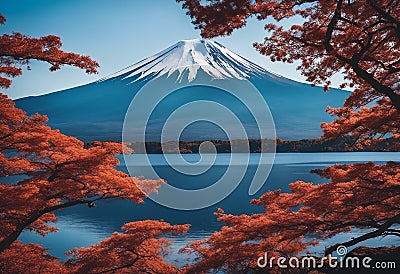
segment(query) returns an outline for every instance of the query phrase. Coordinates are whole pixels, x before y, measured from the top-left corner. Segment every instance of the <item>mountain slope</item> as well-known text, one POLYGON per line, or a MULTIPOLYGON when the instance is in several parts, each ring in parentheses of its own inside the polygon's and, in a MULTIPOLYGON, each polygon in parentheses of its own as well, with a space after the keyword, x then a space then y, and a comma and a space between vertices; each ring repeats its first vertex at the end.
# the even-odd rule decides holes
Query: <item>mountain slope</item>
MULTIPOLYGON (((160 87, 169 82, 190 83, 194 84, 201 79, 212 84, 221 81, 234 85, 237 80, 243 81, 248 80, 257 88, 269 106, 274 119, 278 138, 289 139, 315 138, 321 135, 320 122, 333 120, 325 112, 326 106, 341 106, 349 92, 333 89, 325 94, 320 87, 313 88, 307 84, 299 83, 274 74, 243 58, 218 43, 206 40, 184 40, 159 53, 121 71, 87 85, 35 97, 28 97, 16 100, 16 105, 31 114, 36 112, 48 115, 50 125, 67 134, 73 135, 85 141, 102 140, 121 140, 122 125, 130 103, 141 88, 153 79, 160 87)), ((178 108, 184 104, 198 100, 210 100, 225 105, 238 116, 246 129, 250 138, 257 138, 254 120, 240 101, 222 91, 209 86, 192 86, 177 91, 166 98, 155 110, 149 122, 148 136, 150 140, 159 140, 165 119, 178 108)), ((182 139, 188 140, 209 139, 227 139, 222 129, 212 124, 199 122, 190 126, 183 132, 182 139)), ((148 90, 148 96, 152 96, 153 92, 148 90)))

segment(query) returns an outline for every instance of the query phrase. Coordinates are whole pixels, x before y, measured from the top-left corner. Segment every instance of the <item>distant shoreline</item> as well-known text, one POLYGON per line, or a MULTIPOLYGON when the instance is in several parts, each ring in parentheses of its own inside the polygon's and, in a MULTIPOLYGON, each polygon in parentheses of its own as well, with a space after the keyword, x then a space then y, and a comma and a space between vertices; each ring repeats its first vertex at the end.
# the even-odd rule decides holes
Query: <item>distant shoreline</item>
MULTIPOLYGON (((273 146, 274 140, 267 140, 252 139, 248 140, 206 140, 180 141, 178 146, 176 141, 164 142, 164 143, 152 141, 143 143, 139 142, 132 143, 131 147, 136 154, 166 154, 181 153, 186 154, 195 153, 199 153, 199 148, 203 143, 202 153, 249 153, 274 152, 273 146), (209 142, 213 143, 214 148, 209 142)), ((387 139, 379 145, 375 147, 370 147, 358 148, 354 146, 354 140, 349 136, 333 140, 310 139, 294 140, 288 140, 276 139, 276 153, 304 153, 327 152, 397 152, 390 149, 392 143, 392 139, 387 139)), ((85 147, 90 147, 93 143, 85 143, 85 147)))

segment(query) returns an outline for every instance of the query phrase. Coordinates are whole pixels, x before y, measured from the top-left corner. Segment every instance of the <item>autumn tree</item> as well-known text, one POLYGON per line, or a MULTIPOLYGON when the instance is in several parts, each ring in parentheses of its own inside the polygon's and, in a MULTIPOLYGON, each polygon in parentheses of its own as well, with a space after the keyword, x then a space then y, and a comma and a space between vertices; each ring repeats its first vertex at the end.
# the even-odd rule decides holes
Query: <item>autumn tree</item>
POLYGON ((163 256, 167 255, 165 247, 169 246, 169 242, 164 238, 160 238, 160 235, 175 233, 185 233, 189 227, 188 225, 178 225, 172 226, 165 222, 147 220, 145 221, 139 221, 126 224, 122 227, 123 233, 115 233, 110 237, 93 246, 86 248, 74 249, 68 253, 74 257, 66 262, 69 270, 74 273, 161 273, 178 273, 179 269, 175 266, 163 260, 163 256))
MULTIPOLYGON (((0 87, 5 88, 9 88, 12 82, 10 78, 18 76, 22 74, 22 69, 25 65, 30 70, 29 63, 32 60, 37 60, 46 62, 51 64, 50 71, 54 71, 60 69, 62 65, 69 65, 84 69, 88 73, 97 73, 97 69, 100 65, 88 56, 65 52, 60 49, 62 45, 61 39, 59 37, 52 35, 45 36, 38 38, 34 38, 16 32, 12 34, 3 34, 0 38, 0 87)), ((0 24, 4 24, 6 22, 6 18, 0 14, 0 24)))
POLYGON ((68 273, 67 268, 63 264, 59 262, 57 258, 48 254, 47 250, 38 244, 24 244, 18 240, 13 243, 13 245, 9 248, 0 253, 0 273, 4 274, 15 273, 68 273))
MULTIPOLYGON (((161 184, 166 183, 162 179, 150 180, 129 176, 116 168, 120 164, 115 155, 123 153, 130 153, 130 149, 118 143, 106 142, 95 142, 91 147, 85 147, 83 142, 47 126, 47 117, 37 114, 29 116, 22 110, 15 107, 13 102, 5 94, 0 94, 0 273, 84 273, 94 272, 101 268, 102 273, 109 271, 126 273, 133 269, 138 270, 143 267, 145 272, 160 273, 163 269, 169 272, 176 272, 176 268, 163 260, 162 255, 168 242, 160 237, 161 234, 185 232, 188 226, 172 226, 164 222, 150 221, 128 223, 123 228, 124 233, 116 233, 97 245, 84 249, 71 251, 72 259, 66 264, 60 263, 57 258, 49 255, 46 249, 36 244, 23 244, 18 239, 22 232, 28 230, 36 232, 43 236, 58 229, 48 223, 57 221, 55 211, 78 205, 94 206, 97 201, 111 199, 123 199, 141 203, 146 196, 141 189, 145 189, 147 193, 154 192, 161 184), (87 254, 98 255, 89 258, 87 254), (7 177, 8 183, 2 182, 7 177)), ((88 57, 62 51, 60 38, 53 36, 47 36, 39 38, 33 38, 17 33, 0 36, 0 86, 7 87, 12 83, 9 78, 22 74, 21 65, 27 65, 31 59, 51 63, 50 71, 59 69, 61 65, 72 65, 86 70, 87 73, 95 73, 99 64, 88 57)), ((5 18, 0 15, 0 23, 5 23, 5 18)))
MULTIPOLYGON (((292 62, 300 61, 299 69, 313 85, 324 85, 327 92, 333 74, 342 73, 345 77, 341 87, 349 86, 354 90, 341 108, 328 108, 327 112, 337 117, 334 122, 322 124, 324 139, 334 139, 344 136, 350 136, 358 147, 377 145, 389 137, 393 140, 393 150, 398 150, 400 110, 400 2, 396 0, 362 0, 306 1, 278 0, 252 1, 248 0, 219 1, 179 0, 204 38, 231 34, 234 30, 244 27, 251 16, 259 20, 274 19, 264 26, 268 34, 261 43, 254 43, 255 48, 262 54, 269 56, 272 61, 292 62), (282 24, 287 18, 299 22, 286 28, 282 24)), ((268 192, 252 202, 265 208, 264 214, 242 215, 238 216, 227 214, 220 210, 216 213, 224 227, 207 239, 195 242, 183 251, 196 253, 200 257, 195 264, 188 267, 188 271, 206 272, 212 269, 223 269, 231 271, 258 270, 256 259, 268 250, 271 256, 278 255, 290 256, 305 252, 310 246, 319 243, 314 239, 325 239, 357 227, 369 229, 364 234, 343 243, 339 243, 327 248, 325 254, 331 254, 339 244, 349 247, 375 237, 386 235, 400 236, 398 225, 400 221, 400 176, 400 163, 390 162, 383 165, 368 163, 332 166, 314 172, 329 179, 329 183, 318 185, 300 181, 290 184, 290 193, 283 193, 279 190, 268 192)))

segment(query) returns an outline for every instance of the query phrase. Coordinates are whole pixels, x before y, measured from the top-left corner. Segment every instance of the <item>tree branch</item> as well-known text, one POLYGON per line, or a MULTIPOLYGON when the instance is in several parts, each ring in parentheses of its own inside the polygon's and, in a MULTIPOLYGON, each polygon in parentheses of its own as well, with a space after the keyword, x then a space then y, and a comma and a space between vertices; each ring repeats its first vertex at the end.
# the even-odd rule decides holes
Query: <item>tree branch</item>
POLYGON ((17 226, 15 230, 5 237, 3 239, 0 243, 0 253, 2 252, 10 246, 14 241, 18 239, 18 238, 25 228, 26 228, 37 220, 45 214, 48 213, 61 209, 73 206, 80 204, 85 204, 90 205, 94 202, 91 200, 76 200, 74 201, 66 202, 61 204, 45 208, 45 209, 32 213, 30 217, 26 220, 17 226))
POLYGON ((381 225, 380 224, 379 228, 373 231, 353 239, 349 241, 343 243, 339 243, 329 247, 325 250, 325 254, 326 256, 330 254, 334 251, 335 251, 338 246, 342 245, 346 247, 349 247, 359 243, 363 241, 383 235, 393 224, 399 223, 400 219, 400 214, 397 214, 392 218, 381 225))

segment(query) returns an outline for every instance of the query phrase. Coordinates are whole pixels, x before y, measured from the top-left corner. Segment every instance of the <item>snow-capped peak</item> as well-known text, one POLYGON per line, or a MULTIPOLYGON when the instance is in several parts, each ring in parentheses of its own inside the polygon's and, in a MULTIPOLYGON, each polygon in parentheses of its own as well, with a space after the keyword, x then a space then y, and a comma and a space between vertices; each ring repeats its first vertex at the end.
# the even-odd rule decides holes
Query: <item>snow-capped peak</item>
POLYGON ((192 40, 183 40, 153 56, 145 59, 127 68, 100 80, 103 81, 111 78, 120 77, 123 79, 133 78, 132 82, 151 77, 156 78, 165 75, 169 78, 172 74, 178 75, 177 81, 187 80, 189 82, 194 80, 199 70, 203 71, 214 79, 226 79, 231 78, 244 79, 252 76, 259 77, 267 74, 271 75, 268 71, 240 56, 218 43, 210 40, 198 39, 192 40))

